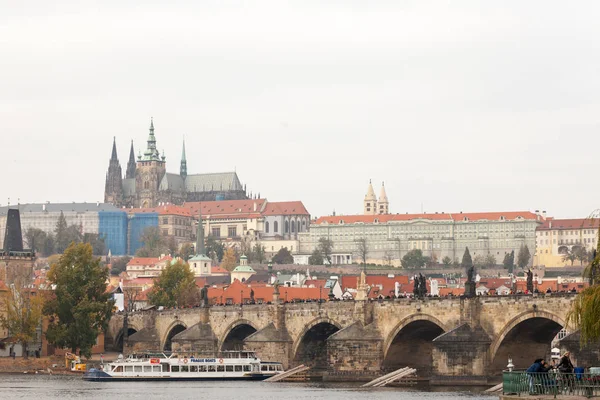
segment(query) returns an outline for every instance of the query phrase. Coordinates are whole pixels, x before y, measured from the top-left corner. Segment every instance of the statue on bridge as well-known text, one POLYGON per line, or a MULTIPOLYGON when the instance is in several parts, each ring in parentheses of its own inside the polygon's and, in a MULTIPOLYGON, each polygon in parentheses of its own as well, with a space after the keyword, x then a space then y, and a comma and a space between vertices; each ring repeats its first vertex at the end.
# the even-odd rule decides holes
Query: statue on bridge
POLYGON ((205 285, 200 291, 200 306, 203 307, 209 307, 208 290, 207 286, 205 285))
POLYGON ((527 273, 527 279, 526 286, 528 293, 533 293, 534 289, 533 284, 533 274, 530 268, 527 273))
POLYGON ((470 298, 472 298, 476 296, 476 284, 474 280, 475 271, 473 266, 472 266, 468 269, 467 274, 467 280, 465 283, 465 297, 470 298))
POLYGON ((250 294, 250 304, 255 304, 254 291, 255 290, 251 289, 250 294))
POLYGON ((419 277, 416 275, 414 275, 413 280, 413 295, 415 298, 419 297, 420 289, 420 284, 419 277))
POLYGON ((426 280, 425 276, 420 273, 418 274, 420 275, 415 275, 414 278, 413 294, 415 298, 422 298, 426 296, 427 295, 427 291, 426 280))

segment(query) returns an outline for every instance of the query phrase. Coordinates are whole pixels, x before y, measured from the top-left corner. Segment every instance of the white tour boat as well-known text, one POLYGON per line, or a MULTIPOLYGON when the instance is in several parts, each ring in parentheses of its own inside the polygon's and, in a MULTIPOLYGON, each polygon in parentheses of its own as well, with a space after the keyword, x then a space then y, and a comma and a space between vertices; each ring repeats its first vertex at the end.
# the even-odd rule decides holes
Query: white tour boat
POLYGON ((101 365, 99 369, 93 368, 85 373, 83 379, 91 381, 132 381, 155 380, 175 380, 179 381, 196 380, 262 380, 274 375, 284 372, 281 363, 271 362, 261 362, 254 352, 246 351, 225 351, 220 353, 215 357, 196 357, 192 355, 155 353, 137 354, 132 355, 124 359, 121 354, 117 361, 101 365))

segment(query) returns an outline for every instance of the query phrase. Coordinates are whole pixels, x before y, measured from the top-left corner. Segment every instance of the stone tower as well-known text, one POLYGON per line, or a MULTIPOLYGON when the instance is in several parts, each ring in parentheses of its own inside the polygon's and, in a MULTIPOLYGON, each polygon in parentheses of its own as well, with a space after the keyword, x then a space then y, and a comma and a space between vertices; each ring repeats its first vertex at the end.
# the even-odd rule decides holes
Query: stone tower
POLYGON ((106 177, 105 190, 104 202, 119 205, 122 203, 123 196, 122 177, 122 170, 117 156, 116 143, 116 139, 114 137, 111 157, 108 170, 106 177))
POLYGON ((154 133, 153 121, 151 121, 147 143, 147 147, 142 156, 138 157, 135 176, 136 182, 136 188, 137 202, 138 206, 144 208, 158 206, 158 191, 160 183, 166 171, 166 163, 164 153, 161 157, 156 147, 156 139, 154 133))
POLYGON ((186 181, 185 180, 187 176, 187 165, 185 147, 185 139, 183 142, 182 154, 180 168, 180 175, 184 181, 186 181))
POLYGON ((378 201, 378 214, 389 214, 389 203, 385 189, 384 182, 382 182, 382 184, 378 201))
POLYGON ((127 166, 125 179, 131 179, 135 178, 136 166, 136 164, 134 152, 133 140, 132 139, 130 149, 129 160, 127 166))
POLYGON ((372 186, 371 180, 370 179, 368 188, 367 193, 365 196, 364 203, 364 215, 373 215, 377 214, 377 199, 372 186))

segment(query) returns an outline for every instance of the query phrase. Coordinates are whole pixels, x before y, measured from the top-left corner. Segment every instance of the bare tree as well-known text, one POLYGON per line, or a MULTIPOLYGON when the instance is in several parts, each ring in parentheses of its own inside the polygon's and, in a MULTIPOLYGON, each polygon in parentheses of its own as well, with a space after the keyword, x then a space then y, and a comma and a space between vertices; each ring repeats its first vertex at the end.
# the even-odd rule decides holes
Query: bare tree
POLYGON ((395 260, 394 252, 390 250, 387 250, 384 254, 384 261, 385 261, 387 265, 391 266, 393 262, 394 258, 395 260))
POLYGON ((369 252, 369 248, 368 244, 367 239, 363 237, 356 240, 356 253, 359 259, 361 259, 363 265, 363 269, 366 274, 366 262, 369 252))

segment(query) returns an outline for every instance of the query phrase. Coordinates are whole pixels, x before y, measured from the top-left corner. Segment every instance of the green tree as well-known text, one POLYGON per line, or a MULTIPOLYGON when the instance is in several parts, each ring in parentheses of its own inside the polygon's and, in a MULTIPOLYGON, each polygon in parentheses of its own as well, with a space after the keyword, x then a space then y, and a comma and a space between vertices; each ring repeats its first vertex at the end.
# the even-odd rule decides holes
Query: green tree
POLYGON ((570 261, 572 267, 574 263, 574 262, 577 258, 574 252, 570 250, 567 250, 567 253, 564 254, 562 258, 562 261, 566 263, 566 262, 570 261))
POLYGON ((227 248, 224 253, 222 261, 220 266, 228 271, 233 271, 236 267, 238 263, 238 258, 234 249, 232 248, 227 248))
POLYGON ((406 253, 403 257, 401 261, 402 267, 408 269, 419 268, 423 267, 426 263, 428 259, 427 257, 423 256, 422 250, 418 249, 412 249, 406 253))
POLYGON ((117 276, 123 272, 126 271, 126 267, 129 262, 131 259, 131 257, 125 256, 124 257, 114 258, 112 259, 111 264, 111 272, 110 270, 111 275, 116 276, 117 276))
POLYGON ((27 246, 32 249, 37 253, 43 253, 46 240, 47 236, 45 232, 40 229, 32 227, 29 227, 23 235, 27 243, 27 246))
POLYGON ((588 254, 586 248, 582 246, 574 246, 573 248, 573 252, 577 260, 579 260, 581 264, 583 267, 583 263, 588 260, 588 254))
POLYGON ((494 267, 497 263, 497 261, 494 255, 490 253, 489 253, 485 256, 484 265, 487 267, 494 267))
POLYGON ((51 233, 47 234, 46 233, 46 238, 44 244, 42 252, 43 257, 48 257, 56 253, 56 245, 55 236, 51 233))
POLYGON ((91 357, 91 349, 95 344, 99 333, 106 330, 114 304, 106 290, 107 286, 108 270, 101 265, 99 258, 93 257, 91 245, 72 243, 60 257, 57 263, 53 264, 48 274, 49 281, 55 285, 54 296, 45 303, 44 314, 49 317, 49 325, 45 334, 49 343, 59 348, 70 348, 74 354, 78 348, 85 357, 91 357))
POLYGON ((172 307, 177 306, 179 307, 193 305, 197 304, 197 290, 193 273, 186 262, 177 261, 168 265, 161 273, 155 281, 155 284, 148 294, 148 300, 154 305, 159 306, 172 307))
POLYGON ((265 247, 260 245, 259 243, 256 243, 253 248, 251 254, 252 252, 252 259, 257 262, 261 264, 265 261, 265 247))
POLYGON ((36 291, 29 288, 25 279, 16 279, 3 299, 0 297, 0 326, 8 330, 13 341, 21 344, 23 351, 23 357, 27 359, 27 349, 28 343, 32 342, 35 338, 37 329, 41 324, 43 301, 41 294, 36 291))
POLYGON ((452 260, 449 256, 445 256, 442 260, 442 262, 445 267, 449 267, 451 265, 452 261, 452 260))
POLYGON ((318 247, 319 251, 324 259, 329 266, 332 262, 331 257, 333 246, 333 241, 325 237, 321 237, 318 242, 318 247))
POLYGON ((464 268, 468 269, 472 267, 473 265, 473 263, 468 247, 466 247, 462 258, 462 262, 461 264, 464 268))
POLYGON ((529 263, 531 256, 530 252, 527 245, 522 245, 519 250, 519 252, 517 258, 517 264, 519 268, 524 269, 529 263))
POLYGON ((287 247, 282 247, 276 254, 273 258, 272 260, 274 263, 281 264, 293 264, 293 257, 287 247))
POLYGON ((311 265, 323 265, 324 260, 322 255, 318 248, 315 248, 313 252, 309 258, 308 263, 311 265))
POLYGON ((94 255, 101 256, 108 254, 106 247, 104 238, 98 234, 94 233, 85 233, 83 236, 83 243, 89 243, 92 247, 94 255))
POLYGON ((179 255, 183 260, 188 261, 191 256, 195 254, 195 250, 193 245, 190 243, 183 243, 179 251, 179 255))
POLYGON ((62 254, 69 245, 70 241, 69 234, 67 231, 68 228, 66 218, 61 210, 55 229, 55 246, 57 253, 62 254))
POLYGON ((512 273, 514 269, 514 250, 510 253, 506 253, 503 261, 503 265, 506 270, 510 273, 512 273))
POLYGON ((212 259, 218 263, 222 262, 225 252, 225 248, 223 244, 217 241, 214 237, 209 235, 206 240, 206 249, 207 255, 212 259))
POLYGON ((162 234, 159 227, 155 226, 151 226, 144 229, 140 238, 140 242, 144 245, 136 251, 136 256, 143 257, 158 257, 169 252, 168 244, 166 240, 162 234))

